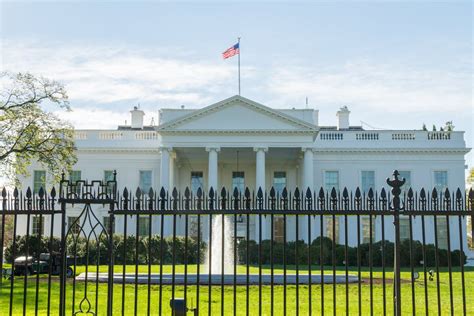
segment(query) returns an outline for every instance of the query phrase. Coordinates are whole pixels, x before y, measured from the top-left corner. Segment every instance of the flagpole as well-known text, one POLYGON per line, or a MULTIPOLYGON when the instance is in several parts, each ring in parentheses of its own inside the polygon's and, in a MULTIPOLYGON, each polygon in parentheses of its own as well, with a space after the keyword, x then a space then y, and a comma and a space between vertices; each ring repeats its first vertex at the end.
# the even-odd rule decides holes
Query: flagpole
POLYGON ((240 76, 240 56, 241 52, 240 43, 240 37, 238 37, 238 45, 239 49, 238 60, 238 94, 240 97, 241 93, 241 89, 240 76))

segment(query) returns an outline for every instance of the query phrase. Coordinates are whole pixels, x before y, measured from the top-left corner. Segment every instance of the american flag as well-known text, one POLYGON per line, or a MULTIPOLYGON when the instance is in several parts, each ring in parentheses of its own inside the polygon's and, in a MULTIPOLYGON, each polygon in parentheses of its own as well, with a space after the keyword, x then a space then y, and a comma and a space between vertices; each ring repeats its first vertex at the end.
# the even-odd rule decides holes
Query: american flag
POLYGON ((226 59, 238 54, 239 54, 239 43, 236 44, 229 48, 224 52, 222 53, 223 57, 223 59, 226 59))

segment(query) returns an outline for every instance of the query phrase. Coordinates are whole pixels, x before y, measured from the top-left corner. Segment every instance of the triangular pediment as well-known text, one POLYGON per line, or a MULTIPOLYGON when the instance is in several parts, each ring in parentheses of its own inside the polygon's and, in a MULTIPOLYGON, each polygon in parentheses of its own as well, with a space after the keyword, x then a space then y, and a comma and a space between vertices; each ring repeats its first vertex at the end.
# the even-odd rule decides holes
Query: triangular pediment
POLYGON ((289 116, 277 110, 273 109, 240 96, 235 96, 201 109, 177 119, 166 123, 160 126, 158 130, 163 132, 198 131, 233 131, 240 132, 252 131, 256 132, 265 131, 309 132, 316 132, 316 126, 289 116))

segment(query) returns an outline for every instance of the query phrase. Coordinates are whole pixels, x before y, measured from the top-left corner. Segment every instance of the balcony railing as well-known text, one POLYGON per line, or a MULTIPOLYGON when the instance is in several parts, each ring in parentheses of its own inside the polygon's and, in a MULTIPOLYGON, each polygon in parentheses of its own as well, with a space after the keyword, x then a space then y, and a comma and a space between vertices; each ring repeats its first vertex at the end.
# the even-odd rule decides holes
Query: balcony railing
POLYGON ((391 130, 381 131, 320 131, 316 145, 324 147, 349 147, 353 146, 382 147, 427 147, 466 147, 463 136, 464 132, 432 131, 395 131, 391 130))

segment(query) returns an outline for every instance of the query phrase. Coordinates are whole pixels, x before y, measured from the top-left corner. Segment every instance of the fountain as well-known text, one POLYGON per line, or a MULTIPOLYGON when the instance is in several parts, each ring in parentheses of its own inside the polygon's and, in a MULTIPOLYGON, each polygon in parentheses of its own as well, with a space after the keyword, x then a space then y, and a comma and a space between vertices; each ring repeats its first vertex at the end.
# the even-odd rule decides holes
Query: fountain
POLYGON ((219 215, 215 215, 212 219, 212 223, 211 248, 208 247, 205 258, 205 265, 206 267, 203 272, 214 275, 229 274, 234 274, 234 257, 233 240, 232 235, 234 237, 233 226, 229 216, 219 215), (225 245, 222 245, 223 241, 225 245))

